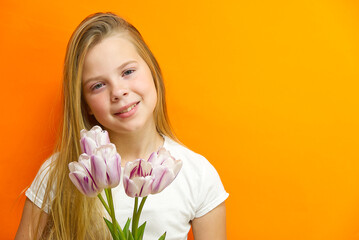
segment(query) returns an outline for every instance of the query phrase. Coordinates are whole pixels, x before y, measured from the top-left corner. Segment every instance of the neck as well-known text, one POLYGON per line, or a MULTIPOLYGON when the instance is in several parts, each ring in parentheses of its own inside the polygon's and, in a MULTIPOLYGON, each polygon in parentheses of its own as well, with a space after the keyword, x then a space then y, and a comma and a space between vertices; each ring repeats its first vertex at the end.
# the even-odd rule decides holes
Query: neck
POLYGON ((151 153, 158 150, 163 145, 164 141, 163 137, 159 134, 154 126, 149 128, 144 128, 143 130, 139 131, 124 133, 109 132, 110 138, 112 143, 116 145, 117 150, 121 157, 121 165, 124 166, 128 162, 137 159, 141 158, 147 160, 151 153))

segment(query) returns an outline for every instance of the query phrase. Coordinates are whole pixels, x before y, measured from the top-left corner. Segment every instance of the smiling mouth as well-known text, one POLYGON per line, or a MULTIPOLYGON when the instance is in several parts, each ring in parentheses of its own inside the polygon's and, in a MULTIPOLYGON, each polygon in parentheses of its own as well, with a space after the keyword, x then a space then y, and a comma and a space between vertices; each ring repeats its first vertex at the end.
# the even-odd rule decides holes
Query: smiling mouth
POLYGON ((136 103, 132 105, 126 109, 119 112, 118 114, 126 113, 132 110, 139 102, 136 103))

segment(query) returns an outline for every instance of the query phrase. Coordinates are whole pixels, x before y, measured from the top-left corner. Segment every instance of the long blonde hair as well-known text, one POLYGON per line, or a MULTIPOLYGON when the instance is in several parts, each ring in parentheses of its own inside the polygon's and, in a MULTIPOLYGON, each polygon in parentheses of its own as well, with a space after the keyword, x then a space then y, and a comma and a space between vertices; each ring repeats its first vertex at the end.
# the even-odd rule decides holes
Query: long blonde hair
POLYGON ((150 68, 154 81, 157 93, 157 103, 154 112, 154 117, 157 131, 176 140, 170 126, 166 108, 165 91, 161 70, 154 56, 144 41, 138 30, 125 20, 112 13, 96 13, 85 18, 76 29, 70 39, 67 49, 64 67, 63 90, 63 121, 58 143, 54 151, 58 153, 56 160, 52 162, 48 175, 48 180, 43 203, 44 207, 46 203, 51 202, 51 209, 47 224, 42 234, 43 239, 108 239, 110 236, 102 218, 103 214, 103 209, 96 198, 88 198, 81 194, 74 186, 68 176, 68 163, 77 160, 81 152, 79 143, 80 135, 80 130, 84 128, 89 129, 95 124, 99 124, 94 117, 88 114, 87 107, 82 95, 82 72, 85 56, 90 49, 105 38, 117 33, 121 33, 131 41, 139 54, 150 68), (49 193, 55 189, 53 201, 49 193))

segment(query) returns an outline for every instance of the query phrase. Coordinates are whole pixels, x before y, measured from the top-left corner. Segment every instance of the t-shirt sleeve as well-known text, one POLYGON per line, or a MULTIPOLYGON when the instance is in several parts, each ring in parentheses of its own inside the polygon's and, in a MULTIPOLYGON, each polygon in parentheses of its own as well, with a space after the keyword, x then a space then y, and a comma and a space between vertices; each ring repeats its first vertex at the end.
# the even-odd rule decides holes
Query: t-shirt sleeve
POLYGON ((227 199, 229 195, 225 190, 219 175, 214 167, 205 159, 202 163, 200 183, 198 187, 199 189, 198 202, 197 209, 195 214, 195 218, 201 217, 206 214, 212 210, 227 199))
MULTIPOLYGON (((33 202, 34 204, 40 208, 42 208, 43 206, 44 197, 48 180, 48 175, 50 167, 51 162, 53 161, 55 156, 54 155, 48 159, 43 163, 38 172, 30 187, 29 187, 25 193, 29 200, 33 202)), ((49 213, 50 209, 50 204, 48 203, 44 205, 44 212, 49 213)), ((53 192, 50 193, 50 198, 53 199, 53 192)))

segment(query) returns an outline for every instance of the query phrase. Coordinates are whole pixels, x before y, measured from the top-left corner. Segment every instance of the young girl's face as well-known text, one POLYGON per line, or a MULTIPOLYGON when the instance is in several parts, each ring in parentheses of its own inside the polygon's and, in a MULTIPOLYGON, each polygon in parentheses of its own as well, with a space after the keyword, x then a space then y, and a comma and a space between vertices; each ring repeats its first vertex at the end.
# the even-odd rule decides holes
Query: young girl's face
POLYGON ((98 122, 111 132, 122 133, 134 132, 149 127, 154 127, 154 121, 153 114, 157 100, 157 94, 151 72, 148 66, 145 62, 138 54, 133 44, 122 35, 118 34, 106 38, 96 45, 87 53, 84 63, 82 80, 83 88, 83 94, 88 107, 88 112, 95 117, 98 122))

